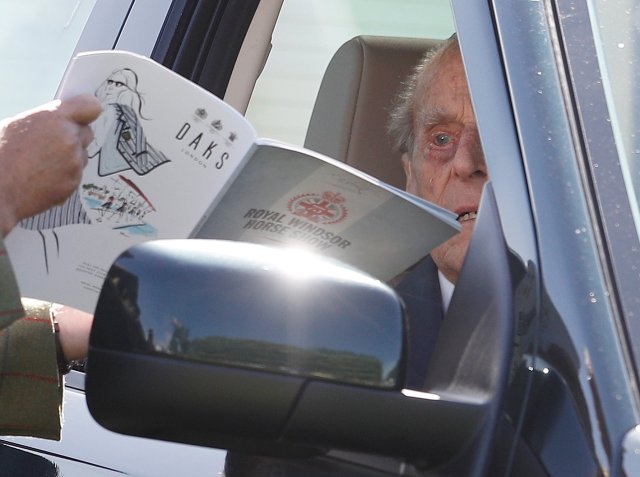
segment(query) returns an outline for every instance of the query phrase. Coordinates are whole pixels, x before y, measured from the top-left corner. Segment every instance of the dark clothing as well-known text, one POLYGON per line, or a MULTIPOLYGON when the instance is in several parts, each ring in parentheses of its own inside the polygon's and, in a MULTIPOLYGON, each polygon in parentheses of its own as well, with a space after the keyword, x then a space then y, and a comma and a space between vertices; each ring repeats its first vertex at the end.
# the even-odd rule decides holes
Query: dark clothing
POLYGON ((427 366, 433 351, 444 314, 437 267, 429 255, 406 273, 395 289, 405 303, 408 322, 408 363, 405 387, 409 389, 421 390, 426 372, 427 366))

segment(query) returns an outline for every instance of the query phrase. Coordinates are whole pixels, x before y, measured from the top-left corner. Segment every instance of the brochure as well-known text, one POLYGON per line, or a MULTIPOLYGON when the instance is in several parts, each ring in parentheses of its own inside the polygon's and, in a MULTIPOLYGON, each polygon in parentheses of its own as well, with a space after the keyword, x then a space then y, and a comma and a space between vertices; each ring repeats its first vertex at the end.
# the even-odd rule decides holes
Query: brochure
POLYGON ((23 295, 58 302, 93 312, 107 270, 118 255, 136 243, 149 240, 196 237, 235 240, 300 247, 331 256, 386 281, 407 269, 460 229, 453 214, 319 153, 273 140, 258 138, 255 130, 242 115, 214 95, 150 59, 124 51, 82 52, 71 61, 56 96, 63 99, 82 93, 92 93, 103 103, 103 113, 92 125, 96 137, 88 148, 89 161, 78 189, 64 204, 22 221, 6 238, 6 245, 23 295))

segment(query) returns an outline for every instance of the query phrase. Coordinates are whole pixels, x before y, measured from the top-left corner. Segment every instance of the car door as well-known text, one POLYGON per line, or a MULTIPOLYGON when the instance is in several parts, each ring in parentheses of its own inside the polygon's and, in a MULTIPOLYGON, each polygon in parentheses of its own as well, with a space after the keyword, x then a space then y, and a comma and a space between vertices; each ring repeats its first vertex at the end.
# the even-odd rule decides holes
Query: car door
POLYGON ((558 1, 550 2, 510 2, 497 0, 470 5, 453 2, 478 122, 509 245, 529 260, 535 271, 533 309, 540 322, 522 327, 517 335, 521 342, 506 410, 517 444, 511 449, 500 472, 516 475, 614 475, 621 470, 624 437, 638 423, 636 309, 638 284, 637 265, 637 230, 633 211, 637 209, 633 182, 624 176, 632 168, 637 130, 631 110, 637 94, 622 100, 622 91, 632 92, 638 69, 634 47, 638 32, 628 20, 637 14, 637 5, 623 2, 558 1))
MULTIPOLYGON (((492 452, 497 453, 490 475, 608 475, 621 471, 625 437, 639 420, 636 372, 638 351, 637 312, 637 230, 633 227, 637 204, 628 178, 634 169, 635 144, 630 140, 635 132, 633 120, 623 124, 615 113, 629 107, 617 92, 633 90, 619 78, 635 77, 636 68, 616 70, 603 68, 613 53, 633 51, 633 22, 618 22, 606 5, 585 0, 536 2, 452 0, 451 4, 460 41, 478 125, 507 245, 525 266, 516 295, 514 351, 503 419, 487 439, 495 445, 480 450, 485 459, 492 452)), ((67 2, 63 24, 81 22, 66 58, 76 49, 123 48, 149 55, 225 98, 251 119, 261 134, 300 143, 310 108, 297 107, 315 94, 313 84, 307 82, 313 63, 287 57, 293 48, 316 53, 333 32, 310 33, 302 19, 321 6, 288 2, 260 2, 136 1, 96 2, 67 2), (249 16, 273 23, 288 18, 290 28, 281 57, 277 50, 280 30, 274 32, 274 49, 254 90, 255 79, 262 70, 272 28, 251 27, 249 16), (246 42, 230 25, 246 27, 256 43, 246 42), (234 15, 225 22, 223 2, 234 15), (285 73, 268 76, 286 62, 285 73)), ((402 6, 348 3, 347 11, 363 23, 367 12, 381 20, 378 32, 443 39, 453 31, 452 15, 442 14, 442 2, 403 2, 402 6), (407 4, 427 6, 427 10, 403 10, 407 4)), ((624 19, 634 18, 638 9, 633 3, 607 2, 624 19)), ((52 74, 48 87, 35 86, 33 91, 45 91, 42 102, 52 95, 64 69, 52 74)), ((331 18, 323 22, 333 28, 339 4, 324 2, 331 18)), ((474 475, 473 460, 463 460, 458 475, 474 475)), ((409 472, 401 464, 388 472, 409 472)), ((621 63, 635 65, 633 54, 621 63)), ((28 106, 21 102, 6 113, 28 106)), ((17 90, 13 83, 5 91, 17 90)))

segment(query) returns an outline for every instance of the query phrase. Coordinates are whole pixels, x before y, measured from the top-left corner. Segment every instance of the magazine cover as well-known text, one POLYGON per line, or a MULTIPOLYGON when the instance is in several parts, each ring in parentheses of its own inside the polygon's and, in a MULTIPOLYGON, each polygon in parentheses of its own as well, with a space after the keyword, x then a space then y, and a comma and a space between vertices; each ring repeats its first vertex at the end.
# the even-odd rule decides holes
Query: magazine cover
POLYGON ((215 199, 240 165, 255 138, 255 131, 242 115, 210 93, 151 60, 131 53, 106 51, 81 54, 71 61, 57 95, 63 99, 81 93, 92 93, 102 102, 103 112, 93 125, 95 139, 88 149, 89 159, 80 187, 64 204, 21 222, 7 238, 6 243, 23 296, 30 296, 67 304, 92 312, 106 271, 118 254, 136 242, 155 239, 188 237, 212 205, 215 199))

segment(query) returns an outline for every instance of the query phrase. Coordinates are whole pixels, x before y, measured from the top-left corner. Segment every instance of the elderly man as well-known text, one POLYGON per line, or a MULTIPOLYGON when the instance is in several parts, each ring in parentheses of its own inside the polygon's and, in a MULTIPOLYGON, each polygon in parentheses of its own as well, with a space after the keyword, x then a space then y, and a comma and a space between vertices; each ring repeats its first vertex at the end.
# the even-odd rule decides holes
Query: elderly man
POLYGON ((457 214, 463 231, 433 251, 431 255, 441 274, 451 283, 455 283, 465 256, 472 231, 483 186, 488 177, 457 39, 454 35, 434 51, 429 53, 410 78, 397 106, 392 112, 389 124, 389 133, 394 139, 395 145, 403 154, 403 164, 407 179, 407 191, 422 197, 457 214))
POLYGON ((488 177, 457 39, 454 35, 424 57, 408 80, 390 117, 388 130, 396 148, 401 151, 406 178, 406 190, 456 213, 462 228, 461 232, 432 251, 430 255, 405 276, 395 288, 405 301, 411 321, 412 331, 410 345, 408 387, 420 388, 437 336, 440 325, 464 260, 475 221, 483 186, 488 177))

